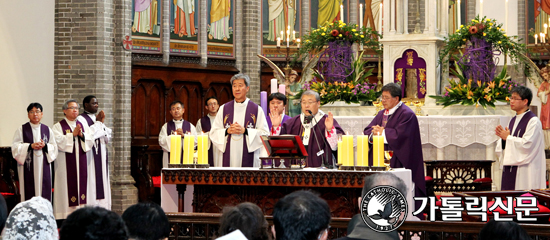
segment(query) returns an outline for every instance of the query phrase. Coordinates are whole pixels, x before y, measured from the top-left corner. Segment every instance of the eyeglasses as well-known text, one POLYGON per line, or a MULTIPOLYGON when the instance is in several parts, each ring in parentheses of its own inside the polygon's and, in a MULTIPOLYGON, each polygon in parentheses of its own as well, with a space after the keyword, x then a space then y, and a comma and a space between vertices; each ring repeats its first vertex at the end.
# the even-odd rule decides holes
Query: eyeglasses
POLYGON ((522 101, 524 99, 518 98, 510 98, 510 100, 518 101, 522 101))
POLYGON ((381 96, 380 99, 383 100, 387 101, 388 100, 392 99, 394 97, 388 96, 381 96))
POLYGON ((179 108, 171 108, 171 111, 178 111, 182 109, 183 108, 177 107, 179 108))
POLYGON ((32 114, 38 114, 42 113, 42 112, 38 110, 39 111, 30 111, 27 113, 32 114))
POLYGON ((311 102, 302 101, 301 104, 304 105, 312 105, 317 103, 317 101, 309 101, 311 102))
POLYGON ((77 110, 80 108, 78 107, 69 107, 66 109, 73 110, 77 110))

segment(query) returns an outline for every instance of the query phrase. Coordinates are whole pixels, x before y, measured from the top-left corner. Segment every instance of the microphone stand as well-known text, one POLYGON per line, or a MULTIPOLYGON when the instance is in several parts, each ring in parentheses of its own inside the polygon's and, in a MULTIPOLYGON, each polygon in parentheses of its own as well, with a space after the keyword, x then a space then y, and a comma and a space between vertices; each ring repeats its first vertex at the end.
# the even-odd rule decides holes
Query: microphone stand
MULTIPOLYGON (((324 152, 325 149, 321 149, 320 146, 319 141, 316 135, 316 132, 314 127, 313 125, 312 130, 313 130, 315 139, 319 149, 323 151, 322 159, 322 163, 321 168, 328 168, 328 159, 327 159, 325 158, 325 154, 329 154, 324 152)), ((310 114, 315 121, 317 126, 319 124, 318 122, 313 115, 311 111, 312 110, 307 110, 308 114, 309 112, 310 114)), ((325 138, 323 137, 325 145, 325 146, 329 143, 327 143, 325 138)), ((331 168, 333 167, 335 166, 331 166, 331 168)), ((328 156, 326 157, 328 158, 328 156)))

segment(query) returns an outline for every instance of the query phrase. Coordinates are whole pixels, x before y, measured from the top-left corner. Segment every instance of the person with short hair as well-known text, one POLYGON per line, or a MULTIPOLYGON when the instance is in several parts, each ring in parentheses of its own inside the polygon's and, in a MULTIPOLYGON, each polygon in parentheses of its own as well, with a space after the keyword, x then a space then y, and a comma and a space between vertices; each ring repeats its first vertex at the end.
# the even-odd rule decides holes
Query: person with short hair
POLYGON ((309 191, 300 190, 289 194, 282 198, 275 204, 273 212, 273 221, 272 232, 276 240, 293 240, 297 239, 306 240, 326 240, 328 237, 328 231, 330 227, 331 214, 329 206, 326 201, 309 191))
POLYGON ((496 221, 493 219, 486 223, 484 227, 480 231, 478 236, 478 240, 531 240, 531 237, 527 233, 518 223, 511 221, 496 221))
POLYGON ((87 125, 80 122, 77 118, 79 114, 79 105, 73 98, 64 103, 62 108, 65 116, 65 118, 53 126, 53 130, 56 142, 59 152, 58 158, 54 162, 54 170, 55 174, 54 185, 54 197, 53 206, 56 219, 64 219, 71 213, 77 209, 90 204, 95 204, 95 195, 96 189, 90 186, 90 182, 94 181, 95 177, 88 174, 88 168, 91 164, 92 159, 88 159, 86 153, 92 150, 94 143, 93 132, 87 125))
POLYGON ((71 213, 63 223, 60 229, 60 240, 72 240, 76 239, 83 240, 94 240, 98 239, 107 240, 127 240, 128 236, 127 229, 124 222, 120 216, 114 212, 100 207, 96 207, 86 206, 88 207, 81 208, 71 213))
POLYGON ((221 106, 215 120, 209 135, 210 138, 217 151, 221 152, 223 156, 221 162, 214 162, 214 166, 219 167, 260 167, 260 156, 267 156, 262 140, 262 136, 267 136, 269 133, 265 114, 259 106, 251 101, 246 96, 250 89, 250 76, 243 74, 236 74, 230 79, 234 99, 221 106))
POLYGON ((88 169, 88 174, 92 176, 92 180, 90 187, 94 188, 96 192, 95 204, 110 210, 111 208, 111 194, 110 179, 108 167, 109 164, 108 159, 107 145, 111 137, 112 130, 104 124, 106 116, 102 109, 98 114, 99 103, 96 97, 90 94, 83 99, 84 112, 77 117, 78 121, 87 125, 93 132, 93 138, 94 144, 91 151, 87 152, 87 156, 91 161, 92 163, 88 169))
POLYGON ((2 239, 9 240, 14 239, 43 240, 58 240, 58 234, 57 225, 53 213, 52 205, 50 201, 39 196, 36 196, 32 198, 16 205, 9 215, 6 222, 5 227, 2 233, 2 239))
POLYGON ((176 100, 170 104, 170 113, 173 119, 164 124, 160 131, 158 141, 163 150, 163 168, 167 168, 169 162, 171 149, 171 141, 169 136, 173 133, 181 136, 182 140, 181 145, 182 152, 180 161, 183 162, 184 151, 183 146, 183 140, 187 134, 194 137, 194 141, 195 147, 197 142, 197 132, 195 126, 191 123, 183 119, 183 115, 185 111, 184 104, 180 101, 176 100))
MULTIPOLYGON (((384 149, 393 151, 393 155, 390 160, 390 168, 403 168, 410 169, 412 174, 412 180, 415 186, 414 193, 414 197, 426 197, 424 166, 419 124, 417 117, 414 111, 401 101, 402 95, 402 89, 397 83, 389 83, 382 87, 381 101, 384 107, 364 130, 364 135, 368 135, 372 143, 372 136, 377 135, 382 136, 384 140, 384 149)), ((373 165, 373 148, 369 148, 369 166, 373 165)), ((415 206, 418 210, 421 205, 421 201, 415 201, 415 206)), ((418 215, 419 218, 423 219, 423 215, 418 215)))
POLYGON ((511 89, 510 108, 517 113, 511 120, 508 127, 504 128, 500 125, 496 126, 495 133, 503 141, 497 141, 496 153, 500 160, 500 166, 503 167, 501 190, 513 190, 536 189, 546 188, 546 160, 544 149, 545 145, 543 132, 541 123, 536 114, 530 111, 529 108, 533 94, 529 88, 523 86, 519 86, 511 89))
POLYGON ((36 102, 28 105, 27 110, 29 121, 18 128, 14 135, 11 148, 13 158, 16 160, 19 179, 19 184, 20 202, 28 200, 35 196, 41 196, 52 202, 52 179, 51 162, 57 158, 58 154, 57 146, 53 130, 46 125, 41 123, 43 115, 43 108, 41 104, 36 102))
POLYGON ((268 125, 272 135, 279 131, 282 124, 287 120, 291 118, 290 116, 284 114, 285 108, 287 101, 286 97, 283 93, 276 92, 269 95, 268 100, 269 111, 268 113, 270 117, 266 118, 268 125), (275 127, 272 123, 272 119, 275 119, 277 123, 281 123, 275 127))
POLYGON ((237 205, 238 206, 224 208, 222 216, 220 218, 220 225, 217 236, 221 237, 239 229, 248 240, 269 240, 268 223, 261 209, 255 204, 249 202, 245 202, 237 205))
POLYGON ((122 216, 128 230, 129 239, 140 240, 159 240, 168 238, 171 230, 169 221, 163 209, 156 203, 149 202, 147 203, 139 203, 131 206, 125 210, 122 216))
MULTIPOLYGON (((205 108, 207 112, 207 115, 199 119, 196 125, 196 129, 198 134, 205 133, 203 134, 208 134, 210 131, 219 109, 219 104, 218 99, 214 96, 210 96, 205 101, 205 108)), ((214 166, 215 158, 217 162, 221 162, 223 160, 221 159, 222 155, 219 151, 214 151, 214 147, 212 147, 211 141, 209 137, 208 162, 210 166, 214 166)))

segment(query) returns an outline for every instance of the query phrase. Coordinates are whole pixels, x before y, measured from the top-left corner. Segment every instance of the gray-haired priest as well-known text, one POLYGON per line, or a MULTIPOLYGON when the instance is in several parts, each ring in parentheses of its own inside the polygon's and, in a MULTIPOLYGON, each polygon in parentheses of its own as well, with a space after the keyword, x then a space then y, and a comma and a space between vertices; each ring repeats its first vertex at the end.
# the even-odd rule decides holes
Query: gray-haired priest
POLYGON ((56 219, 66 219, 68 215, 77 209, 89 204, 95 204, 95 193, 96 189, 90 187, 89 182, 93 180, 88 171, 87 166, 91 163, 92 159, 87 159, 86 153, 91 150, 94 144, 93 132, 87 125, 82 123, 77 120, 79 113, 79 106, 75 99, 64 102, 63 109, 65 118, 53 126, 53 130, 55 135, 59 153, 58 157, 54 163, 55 174, 54 185, 54 202, 53 200, 54 214, 56 219))
POLYGON ((250 78, 244 74, 237 74, 231 78, 232 91, 235 99, 221 106, 215 119, 211 130, 209 134, 211 140, 217 151, 222 152, 223 156, 221 163, 219 160, 214 162, 214 166, 219 167, 260 167, 260 154, 266 155, 261 136, 269 135, 268 127, 265 115, 263 111, 259 106, 248 99, 246 95, 250 88, 250 78))

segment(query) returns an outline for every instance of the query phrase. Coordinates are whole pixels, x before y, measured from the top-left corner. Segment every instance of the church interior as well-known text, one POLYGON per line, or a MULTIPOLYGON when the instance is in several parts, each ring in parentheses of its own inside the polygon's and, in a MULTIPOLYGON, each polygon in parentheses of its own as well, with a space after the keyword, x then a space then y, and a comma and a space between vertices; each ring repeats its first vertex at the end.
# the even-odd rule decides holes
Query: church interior
POLYGON ((397 230, 402 239, 476 239, 488 219, 443 204, 440 198, 451 197, 460 204, 461 199, 484 199, 494 205, 497 199, 535 196, 537 211, 531 211, 532 220, 523 220, 510 211, 485 209, 490 220, 494 210, 516 222, 534 239, 550 238, 550 196, 547 159, 550 154, 550 109, 546 95, 550 94, 550 35, 550 0, 164 0, 44 0, 40 1, 0 1, 0 99, 3 116, 0 120, 0 190, 10 209, 20 202, 18 164, 12 155, 13 132, 28 120, 23 111, 29 103, 38 102, 44 107, 42 123, 50 127, 65 118, 63 104, 73 98, 79 103, 88 95, 95 95, 105 116, 104 124, 113 131, 107 146, 111 194, 111 210, 119 214, 137 202, 156 202, 166 211, 172 227, 169 239, 210 239, 213 235, 224 207, 250 201, 260 207, 271 226, 274 206, 279 199, 299 189, 315 190, 329 204, 332 218, 329 240, 346 236, 349 220, 362 209, 357 203, 365 176, 386 170, 404 179, 409 190, 407 219, 397 230), (298 168, 263 169, 182 166, 163 169, 163 149, 158 140, 164 123, 173 121, 170 103, 181 100, 184 120, 194 124, 209 113, 206 101, 215 96, 220 106, 234 100, 231 78, 240 72, 250 77, 246 98, 261 106, 270 124, 267 96, 278 91, 286 96, 285 114, 290 117, 301 116, 300 97, 307 89, 320 94, 320 111, 332 114, 345 133, 331 159, 339 159, 331 170, 298 168), (382 86, 396 82, 402 89, 400 102, 414 111, 419 130, 426 199, 423 212, 415 213, 414 193, 415 183, 409 169, 389 167, 394 151, 381 153, 378 165, 361 157, 374 149, 363 132, 383 109, 382 86), (497 126, 507 126, 517 113, 511 107, 512 87, 525 86, 534 94, 527 107, 542 123, 544 186, 526 189, 503 190, 502 146, 505 142, 494 132, 497 126))

